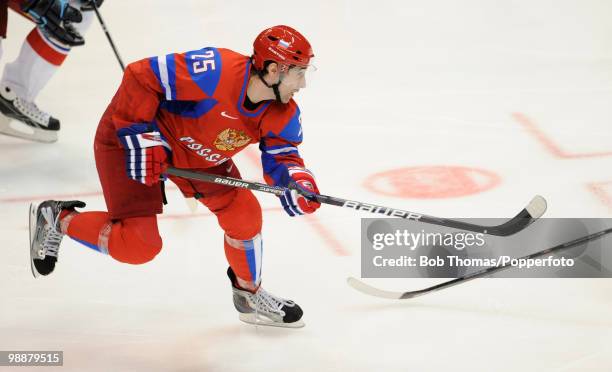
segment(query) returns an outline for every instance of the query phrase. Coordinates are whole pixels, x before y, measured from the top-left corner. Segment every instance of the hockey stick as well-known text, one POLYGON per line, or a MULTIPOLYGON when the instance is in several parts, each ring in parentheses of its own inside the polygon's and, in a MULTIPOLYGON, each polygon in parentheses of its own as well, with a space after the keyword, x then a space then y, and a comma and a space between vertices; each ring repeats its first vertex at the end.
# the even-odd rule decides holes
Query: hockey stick
POLYGON ((122 71, 126 69, 116 47, 108 30, 104 21, 103 20, 98 8, 97 3, 95 0, 91 3, 93 3, 93 8, 95 12, 97 18, 108 40, 113 51, 122 70, 122 71))
MULTIPOLYGON (((464 283, 471 280, 487 276, 493 273, 508 269, 512 267, 511 262, 503 265, 483 269, 471 274, 419 290, 403 292, 397 292, 378 289, 352 277, 347 278, 347 283, 353 288, 362 293, 373 296, 390 299, 408 299, 428 294, 443 289, 464 283)), ((540 251, 520 258, 518 260, 526 260, 558 252, 581 245, 590 241, 598 239, 608 234, 612 233, 612 227, 604 230, 540 251)))
MULTIPOLYGON (((323 195, 306 193, 294 185, 290 185, 288 189, 294 189, 306 197, 323 204, 328 204, 372 213, 391 217, 395 217, 464 230, 485 233, 490 235, 507 236, 522 230, 544 214, 547 206, 544 198, 536 195, 527 206, 514 217, 502 224, 495 226, 486 226, 468 223, 456 220, 429 216, 413 212, 370 204, 323 195)), ((228 186, 237 187, 274 194, 278 196, 283 194, 288 188, 276 186, 270 186, 265 184, 233 178, 168 167, 167 174, 175 176, 228 186)))

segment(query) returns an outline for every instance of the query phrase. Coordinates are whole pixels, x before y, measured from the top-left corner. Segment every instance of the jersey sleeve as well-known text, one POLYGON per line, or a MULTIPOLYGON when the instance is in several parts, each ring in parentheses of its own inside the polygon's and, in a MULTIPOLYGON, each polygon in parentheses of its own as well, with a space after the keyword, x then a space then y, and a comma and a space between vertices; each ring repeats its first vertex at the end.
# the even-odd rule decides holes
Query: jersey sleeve
POLYGON ((298 151, 298 146, 302 143, 303 136, 301 124, 300 111, 296 104, 294 113, 287 122, 287 120, 282 121, 279 125, 275 125, 276 130, 269 130, 265 135, 261 137, 260 143, 261 157, 265 182, 270 185, 287 187, 288 181, 288 166, 295 166, 304 167, 304 162, 298 151))
POLYGON ((117 129, 136 123, 149 122, 153 121, 159 106, 162 102, 178 100, 185 101, 199 101, 212 97, 217 87, 221 76, 222 60, 222 52, 216 48, 207 47, 199 50, 182 53, 176 53, 148 58, 129 64, 125 71, 122 82, 113 101, 114 108, 113 123, 117 129))

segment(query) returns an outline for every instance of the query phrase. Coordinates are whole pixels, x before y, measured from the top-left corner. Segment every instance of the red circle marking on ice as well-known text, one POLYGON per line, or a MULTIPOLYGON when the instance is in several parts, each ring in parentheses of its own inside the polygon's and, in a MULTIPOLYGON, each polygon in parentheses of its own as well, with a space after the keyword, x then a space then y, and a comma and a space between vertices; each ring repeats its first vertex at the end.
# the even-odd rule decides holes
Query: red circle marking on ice
POLYGON ((486 191, 497 186, 502 181, 498 175, 490 171, 459 166, 422 166, 420 167, 409 167, 391 170, 374 174, 366 179, 364 186, 374 192, 394 197, 417 198, 446 198, 464 196, 486 191))

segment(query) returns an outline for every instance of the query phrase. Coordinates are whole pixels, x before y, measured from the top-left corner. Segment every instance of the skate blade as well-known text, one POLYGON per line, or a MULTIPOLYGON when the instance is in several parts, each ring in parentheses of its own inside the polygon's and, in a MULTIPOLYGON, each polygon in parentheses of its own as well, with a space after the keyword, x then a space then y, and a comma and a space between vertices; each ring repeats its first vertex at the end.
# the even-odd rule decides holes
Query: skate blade
POLYGON ((57 131, 45 130, 32 127, 19 121, 8 118, 2 115, 0 119, 0 133, 10 136, 43 143, 52 143, 58 140, 57 131))
POLYGON ((254 313, 239 313, 239 319, 245 323, 252 324, 258 326, 268 326, 284 328, 301 328, 305 326, 305 323, 301 319, 295 322, 291 323, 287 323, 275 322, 267 318, 262 316, 258 316, 254 313))
POLYGON ((30 261, 32 273, 35 279, 40 276, 37 271, 34 265, 34 258, 35 258, 33 250, 34 241, 36 233, 37 215, 38 205, 31 202, 29 212, 29 227, 30 257, 30 261))

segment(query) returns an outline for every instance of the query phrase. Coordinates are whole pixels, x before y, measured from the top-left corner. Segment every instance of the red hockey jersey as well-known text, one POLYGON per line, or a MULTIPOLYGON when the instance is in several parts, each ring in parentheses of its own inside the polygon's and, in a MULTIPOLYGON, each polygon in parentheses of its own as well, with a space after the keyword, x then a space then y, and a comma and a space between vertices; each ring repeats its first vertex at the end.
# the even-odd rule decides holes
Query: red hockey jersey
POLYGON ((270 101, 263 102, 253 112, 244 107, 245 96, 251 71, 251 63, 248 57, 227 49, 207 47, 199 50, 144 59, 128 65, 121 84, 105 115, 110 120, 115 131, 122 128, 150 123, 150 130, 159 130, 171 153, 171 163, 178 168, 204 168, 213 167, 223 163, 250 144, 259 143, 265 180, 270 184, 282 185, 282 177, 288 165, 305 166, 296 148, 303 139, 299 107, 293 100, 286 104, 270 101))

